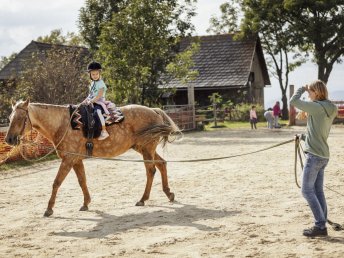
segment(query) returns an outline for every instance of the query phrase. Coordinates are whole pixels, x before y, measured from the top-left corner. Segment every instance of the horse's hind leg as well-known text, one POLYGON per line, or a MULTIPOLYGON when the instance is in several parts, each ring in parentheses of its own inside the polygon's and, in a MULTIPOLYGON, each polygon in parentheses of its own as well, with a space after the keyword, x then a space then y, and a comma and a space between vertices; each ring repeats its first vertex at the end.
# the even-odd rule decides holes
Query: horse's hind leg
MULTIPOLYGON (((147 178, 145 190, 143 195, 140 201, 136 203, 136 206, 144 206, 144 202, 149 199, 150 194, 153 181, 154 175, 156 171, 154 163, 149 162, 145 162, 146 174, 147 178)), ((146 160, 153 160, 153 156, 149 150, 148 149, 140 150, 139 150, 135 149, 143 155, 143 159, 146 160)))
POLYGON ((79 184, 82 190, 84 197, 84 201, 83 205, 80 209, 80 211, 87 211, 88 209, 88 205, 91 201, 90 195, 88 189, 86 180, 86 176, 84 167, 82 159, 75 164, 74 163, 73 168, 77 176, 79 184))
POLYGON ((160 161, 164 161, 155 163, 156 166, 159 170, 161 174, 163 191, 171 202, 173 202, 175 197, 174 193, 170 192, 170 189, 168 183, 167 170, 166 165, 166 161, 162 158, 156 153, 155 154, 155 160, 160 161))
POLYGON ((60 165, 58 172, 54 181, 53 186, 52 192, 48 205, 47 209, 44 214, 44 216, 48 217, 52 215, 53 213, 53 206, 54 208, 57 192, 58 190, 65 178, 70 171, 73 165, 71 160, 69 160, 63 159, 60 165))

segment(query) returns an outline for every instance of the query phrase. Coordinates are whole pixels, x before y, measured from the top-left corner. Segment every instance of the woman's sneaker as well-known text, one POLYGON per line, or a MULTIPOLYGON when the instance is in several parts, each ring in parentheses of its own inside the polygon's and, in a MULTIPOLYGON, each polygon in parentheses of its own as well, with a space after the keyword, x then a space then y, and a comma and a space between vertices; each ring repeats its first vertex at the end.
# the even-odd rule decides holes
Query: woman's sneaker
POLYGON ((109 138, 109 135, 107 131, 106 130, 102 130, 100 136, 99 135, 98 140, 103 140, 107 138, 108 136, 109 138))
POLYGON ((306 229, 303 231, 303 235, 309 237, 323 236, 327 236, 328 235, 327 228, 322 229, 316 226, 311 227, 313 228, 306 229))

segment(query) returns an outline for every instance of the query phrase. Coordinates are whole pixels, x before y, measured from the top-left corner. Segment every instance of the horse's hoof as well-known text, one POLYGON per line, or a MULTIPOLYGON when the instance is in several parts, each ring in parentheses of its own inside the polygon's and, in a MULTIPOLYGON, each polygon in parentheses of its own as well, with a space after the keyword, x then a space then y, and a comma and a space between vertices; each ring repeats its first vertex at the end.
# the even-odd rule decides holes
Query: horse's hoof
POLYGON ((47 209, 44 214, 45 217, 48 217, 52 215, 53 214, 53 210, 51 209, 47 209))
POLYGON ((170 193, 170 194, 169 198, 170 202, 173 202, 175 197, 174 193, 170 193))
POLYGON ((81 211, 88 211, 88 206, 84 205, 78 210, 81 211))
POLYGON ((140 201, 136 203, 136 206, 144 206, 144 202, 142 201, 140 201))

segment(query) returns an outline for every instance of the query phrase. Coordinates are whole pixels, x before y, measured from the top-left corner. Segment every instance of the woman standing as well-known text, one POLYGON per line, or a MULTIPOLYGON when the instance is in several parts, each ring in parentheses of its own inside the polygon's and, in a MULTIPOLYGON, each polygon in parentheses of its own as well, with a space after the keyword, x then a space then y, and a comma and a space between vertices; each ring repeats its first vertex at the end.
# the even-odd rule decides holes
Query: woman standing
POLYGON ((303 170, 302 191, 303 196, 307 201, 313 214, 316 224, 312 227, 303 231, 303 235, 308 237, 321 236, 328 236, 326 225, 327 219, 327 207, 323 189, 324 175, 324 170, 329 160, 329 148, 327 140, 333 121, 337 114, 337 107, 328 100, 328 92, 324 82, 317 80, 309 85, 299 88, 290 101, 290 104, 307 113, 307 125, 306 134, 297 135, 305 142, 306 163, 303 170), (300 99, 302 94, 306 91, 309 95, 310 101, 304 101, 300 99))

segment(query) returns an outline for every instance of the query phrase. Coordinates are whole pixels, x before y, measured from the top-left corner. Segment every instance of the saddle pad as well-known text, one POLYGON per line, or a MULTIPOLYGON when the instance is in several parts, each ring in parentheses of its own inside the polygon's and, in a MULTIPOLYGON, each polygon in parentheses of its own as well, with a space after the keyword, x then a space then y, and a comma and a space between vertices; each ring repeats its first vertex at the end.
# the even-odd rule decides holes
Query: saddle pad
MULTIPOLYGON (((101 130, 101 123, 97 113, 92 106, 89 110, 91 111, 87 111, 87 106, 83 104, 79 106, 78 110, 76 110, 77 106, 75 105, 71 105, 69 106, 70 116, 72 116, 71 121, 71 126, 73 130, 82 130, 85 138, 89 135, 89 132, 91 125, 88 124, 88 112, 91 112, 93 117, 94 123, 93 128, 94 126, 94 131, 93 138, 97 138, 100 136, 101 130)), ((106 125, 107 126, 109 126, 115 123, 119 123, 123 121, 124 117, 122 113, 119 109, 117 109, 115 114, 111 113, 108 117, 105 117, 106 125)))

